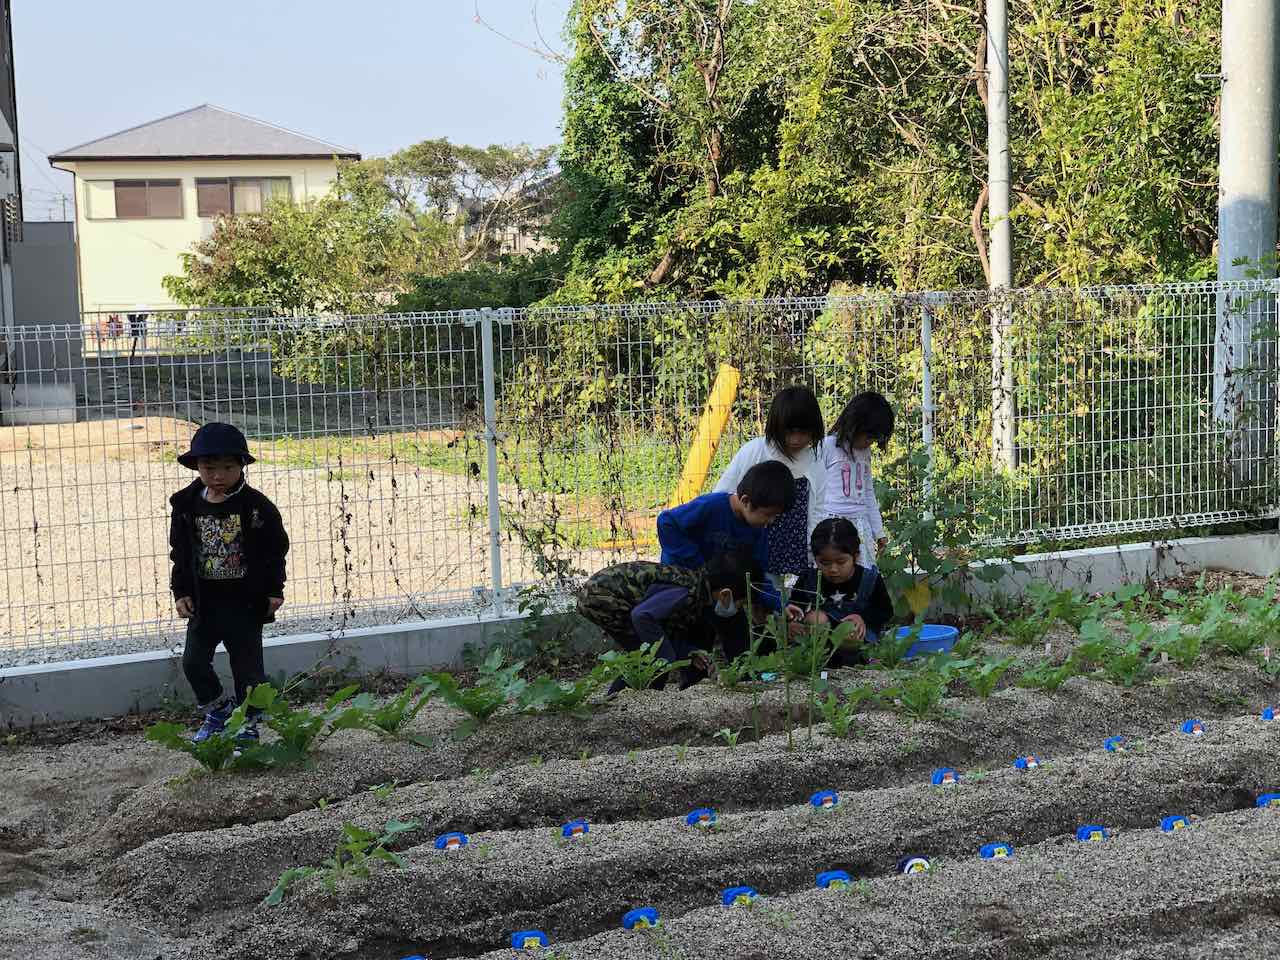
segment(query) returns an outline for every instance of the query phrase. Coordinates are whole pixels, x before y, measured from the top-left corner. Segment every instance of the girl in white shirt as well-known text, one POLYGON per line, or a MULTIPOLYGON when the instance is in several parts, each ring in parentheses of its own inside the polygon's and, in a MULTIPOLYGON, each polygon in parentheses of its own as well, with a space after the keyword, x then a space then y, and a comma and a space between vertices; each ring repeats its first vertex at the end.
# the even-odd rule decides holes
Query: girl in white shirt
POLYGON ((868 568, 875 566, 877 551, 884 548, 887 542, 871 469, 871 447, 874 442, 883 449, 892 435, 895 418, 894 411, 884 397, 874 392, 864 392, 854 397, 840 414, 830 435, 822 441, 820 452, 826 476, 823 516, 844 517, 852 521, 858 531, 860 542, 859 565, 868 568))
POLYGON ((822 518, 827 472, 818 451, 825 432, 820 406, 812 390, 801 385, 780 390, 771 403, 764 436, 753 439, 741 447, 716 485, 715 491, 734 493, 742 477, 753 465, 772 460, 780 462, 790 469, 795 483, 796 499, 793 507, 768 526, 768 555, 767 572, 777 579, 786 574, 799 574, 811 566, 809 544, 811 533, 822 518))

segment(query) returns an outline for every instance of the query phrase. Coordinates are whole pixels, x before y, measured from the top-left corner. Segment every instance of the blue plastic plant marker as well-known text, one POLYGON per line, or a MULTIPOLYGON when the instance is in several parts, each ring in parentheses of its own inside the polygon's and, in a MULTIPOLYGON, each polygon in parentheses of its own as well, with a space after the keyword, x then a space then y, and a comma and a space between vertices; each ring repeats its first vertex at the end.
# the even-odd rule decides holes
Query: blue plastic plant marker
POLYGON ((659 912, 654 907, 641 907, 632 910, 624 915, 622 923, 623 927, 628 930, 653 928, 659 926, 659 912))
POLYGON ((1107 739, 1104 743, 1104 749, 1108 752, 1124 752, 1126 748, 1126 742, 1123 736, 1115 736, 1107 739))
POLYGON ((1022 770, 1030 770, 1038 768, 1041 763, 1041 759, 1034 755, 1027 755, 1016 759, 1014 764, 1015 768, 1022 770))
POLYGON ((437 850, 450 851, 458 850, 467 845, 469 841, 466 834, 457 832, 443 834, 436 838, 434 845, 437 850))
POLYGON ((511 939, 511 946, 518 950, 525 950, 549 946, 549 940, 546 934, 537 930, 526 930, 513 933, 511 939))
POLYGON ((1014 855, 1014 848, 1010 843, 997 842, 984 844, 980 849, 980 856, 984 859, 994 860, 995 859, 1011 859, 1014 855))
POLYGON ((565 824, 562 828, 562 836, 567 839, 575 839, 584 836, 589 833, 589 823, 584 819, 576 819, 565 824))
POLYGON ((818 873, 816 883, 819 888, 837 890, 845 890, 851 885, 852 879, 847 872, 840 870, 834 870, 818 873))
POLYGON ((936 786, 946 786, 959 784, 960 780, 960 775, 958 771, 953 768, 940 768, 933 771, 931 778, 931 783, 936 786))
POLYGON ((687 826, 704 827, 709 827, 713 825, 717 822, 717 815, 715 810, 711 808, 700 808, 694 810, 688 814, 685 821, 687 826))
POLYGON ((1268 807, 1280 807, 1280 793, 1267 793, 1259 796, 1256 802, 1257 807, 1261 808, 1268 807))
POLYGON ((414 955, 402 958, 402 960, 426 960, 425 956, 419 955, 414 955))
POLYGON ((1104 826, 1100 825, 1086 825, 1078 828, 1076 832, 1076 840, 1083 842, 1099 842, 1110 838, 1110 834, 1104 826))
POLYGON ((812 796, 810 802, 813 807, 817 809, 831 809, 838 805, 839 799, 836 792, 827 790, 829 791, 819 791, 812 796))
POLYGON ((900 874, 907 875, 913 875, 927 872, 931 866, 930 861, 924 857, 904 857, 897 863, 897 869, 900 874))
POLYGON ((749 886, 734 886, 726 889, 722 895, 722 903, 727 908, 742 906, 749 906, 758 896, 757 892, 749 886))
POLYGON ((768 683, 776 680, 779 675, 775 672, 762 672, 760 676, 761 681, 768 683))
POLYGON ((1262 711, 1261 716, 1261 720, 1270 722, 1275 720, 1275 710, 1271 707, 1265 707, 1262 711))
POLYGON ((1186 829, 1190 826, 1185 816, 1178 815, 1164 816, 1160 823, 1160 827, 1163 832, 1169 833, 1186 829))
POLYGON ((1202 721, 1195 719, 1191 719, 1184 722, 1181 728, 1182 733, 1192 736, 1202 736, 1204 732, 1204 727, 1202 721))

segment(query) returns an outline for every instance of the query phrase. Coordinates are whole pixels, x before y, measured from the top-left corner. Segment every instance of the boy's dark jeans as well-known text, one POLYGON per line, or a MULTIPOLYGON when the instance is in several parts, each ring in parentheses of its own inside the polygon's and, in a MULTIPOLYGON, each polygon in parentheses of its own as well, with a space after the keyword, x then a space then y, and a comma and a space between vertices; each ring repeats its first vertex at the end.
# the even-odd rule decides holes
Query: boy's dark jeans
POLYGON ((221 643, 229 655, 237 702, 243 702, 250 688, 266 681, 263 650, 263 615, 253 602, 244 597, 213 590, 204 590, 194 615, 188 623, 183 660, 184 672, 199 704, 211 704, 222 698, 223 686, 212 665, 216 648, 221 643))

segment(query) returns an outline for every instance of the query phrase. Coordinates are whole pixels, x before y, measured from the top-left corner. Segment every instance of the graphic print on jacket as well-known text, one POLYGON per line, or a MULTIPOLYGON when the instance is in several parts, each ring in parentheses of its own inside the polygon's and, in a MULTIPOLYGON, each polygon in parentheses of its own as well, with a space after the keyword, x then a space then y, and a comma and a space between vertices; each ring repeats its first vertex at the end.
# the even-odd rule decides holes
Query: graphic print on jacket
POLYGON ((244 560, 243 535, 240 513, 231 513, 224 516, 203 514, 194 516, 197 532, 199 561, 198 576, 206 580, 226 580, 243 579, 246 575, 244 560))

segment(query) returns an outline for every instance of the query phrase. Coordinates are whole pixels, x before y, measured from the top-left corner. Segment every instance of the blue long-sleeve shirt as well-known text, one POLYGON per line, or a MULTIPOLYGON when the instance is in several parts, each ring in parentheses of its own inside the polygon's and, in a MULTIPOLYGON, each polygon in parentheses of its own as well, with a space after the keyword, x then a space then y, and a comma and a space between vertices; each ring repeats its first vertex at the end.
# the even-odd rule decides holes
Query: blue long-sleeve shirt
MULTIPOLYGON (((762 571, 768 569, 768 539, 766 529, 753 527, 737 517, 732 508, 729 493, 721 492, 703 495, 685 504, 661 512, 657 519, 658 540, 661 547, 661 563, 692 569, 702 569, 713 556, 730 550, 748 548, 762 571)), ((780 609, 780 598, 769 583, 761 589, 763 601, 772 609, 780 609)))

